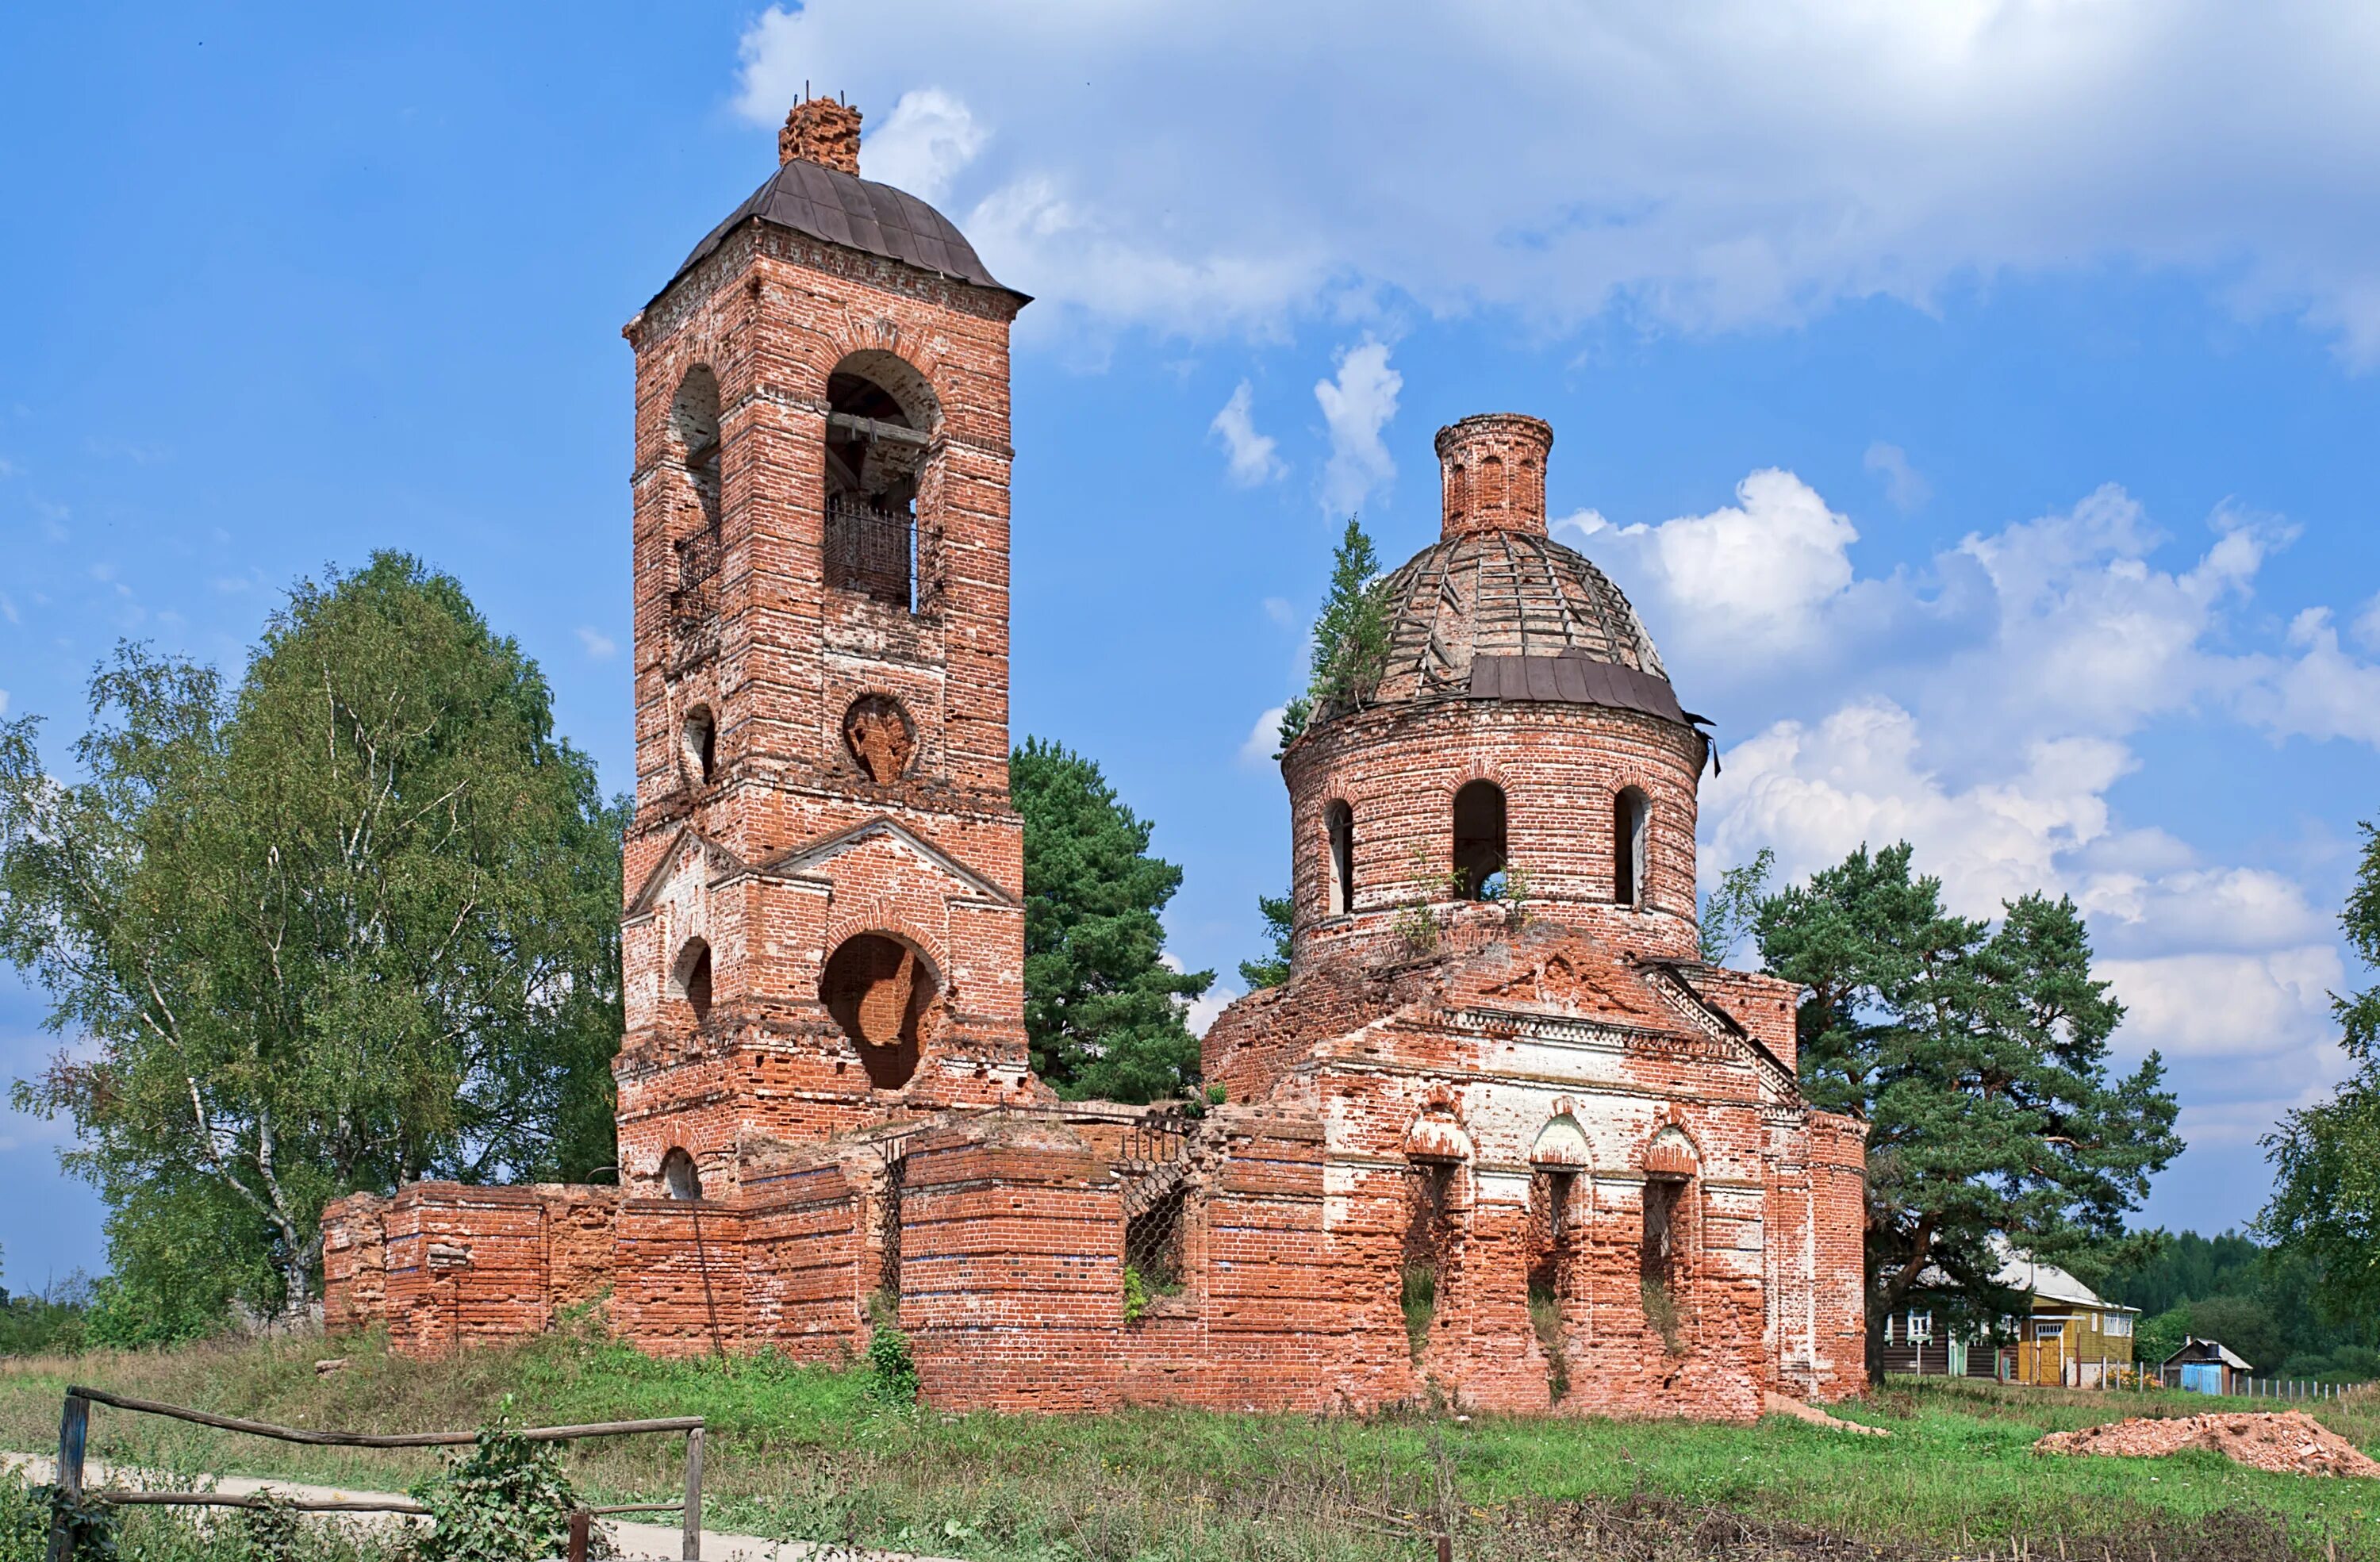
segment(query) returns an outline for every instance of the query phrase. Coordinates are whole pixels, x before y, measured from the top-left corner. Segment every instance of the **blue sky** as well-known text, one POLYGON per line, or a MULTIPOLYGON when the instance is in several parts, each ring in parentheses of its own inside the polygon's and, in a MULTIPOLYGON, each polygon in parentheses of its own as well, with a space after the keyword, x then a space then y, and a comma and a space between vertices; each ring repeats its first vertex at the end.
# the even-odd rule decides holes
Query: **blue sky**
MULTIPOLYGON (((1772 845, 1793 874, 1903 834, 1966 910, 2036 886, 2074 894, 2131 1013, 2119 1049, 2166 1052, 2192 1148, 2159 1181, 2146 1217, 2211 1230, 2251 1217, 2267 1187, 2257 1134, 2338 1075, 2325 994, 2370 981, 2336 936, 2380 739, 2380 22, 2368 6, 2289 17, 2233 4, 1720 5, 1517 6, 1491 28, 1469 6, 983 6, 829 0, 800 12, 688 5, 446 12, 20 6, 0 20, 0 275, 16 308, 0 342, 0 684, 8 715, 41 712, 62 758, 90 669, 121 636, 235 665, 290 580, 393 545, 449 569, 552 678, 564 730, 626 785, 629 354, 617 330, 704 232, 773 168, 773 126, 805 80, 848 92, 868 115, 862 168, 935 200, 1032 305, 1016 356, 1015 723, 1098 757, 1188 876, 1168 922, 1174 952, 1225 975, 1258 944, 1254 898, 1286 880, 1280 780, 1247 741, 1292 689, 1340 515, 1357 507, 1391 562, 1436 538, 1435 428, 1467 412, 1527 410, 1553 422, 1552 511, 1639 604, 1688 705, 1716 718, 1727 769, 1704 793, 1705 873, 1772 845)), ((103 1259, 96 1202, 55 1172, 58 1125, 0 1118, 6 1281, 21 1287, 103 1259)), ((21 1075, 51 1050, 39 998, 0 975, 0 1071, 21 1075)))

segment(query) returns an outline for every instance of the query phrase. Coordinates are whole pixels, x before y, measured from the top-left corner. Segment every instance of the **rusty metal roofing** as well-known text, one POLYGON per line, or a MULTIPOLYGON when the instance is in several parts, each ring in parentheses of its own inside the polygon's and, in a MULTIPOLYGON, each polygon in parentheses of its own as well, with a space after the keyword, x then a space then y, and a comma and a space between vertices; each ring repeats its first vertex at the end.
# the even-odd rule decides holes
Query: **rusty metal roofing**
POLYGON ((1390 654, 1372 703, 1390 704, 1449 696, 1559 701, 1641 710, 1673 720, 1686 720, 1650 638, 1623 593, 1578 551, 1540 535, 1499 529, 1459 536, 1426 549, 1384 582, 1391 616, 1390 654))
POLYGON ((742 224, 757 219, 838 246, 906 263, 930 272, 984 287, 1014 293, 994 280, 970 244, 953 223, 922 200, 899 189, 800 159, 788 162, 699 243, 672 276, 672 284, 712 252, 742 224))
POLYGON ((1664 679, 1621 664, 1597 661, 1577 651, 1552 656, 1475 656, 1467 692, 1474 697, 1553 701, 1639 710, 1675 721, 1686 720, 1672 686, 1664 679))

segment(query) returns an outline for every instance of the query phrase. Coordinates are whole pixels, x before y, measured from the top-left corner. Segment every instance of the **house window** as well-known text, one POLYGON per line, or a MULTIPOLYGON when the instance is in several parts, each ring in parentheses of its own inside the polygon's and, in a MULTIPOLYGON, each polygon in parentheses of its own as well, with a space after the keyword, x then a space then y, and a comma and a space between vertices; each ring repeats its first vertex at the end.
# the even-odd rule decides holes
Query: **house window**
POLYGON ((1920 1344, 1930 1342, 1933 1337, 1933 1324, 1931 1313, 1912 1310, 1907 1315, 1907 1337, 1910 1343, 1920 1344))
POLYGON ((1614 903, 1642 910, 1645 900, 1645 883, 1648 873, 1649 799, 1641 789, 1632 786, 1623 789, 1615 798, 1613 841, 1614 903))
POLYGON ((1506 803, 1504 791, 1490 781, 1474 781, 1462 787, 1455 794, 1452 810, 1453 842, 1452 864, 1459 898, 1475 901, 1488 899, 1500 888, 1500 878, 1506 863, 1506 803))
POLYGON ((2067 1319, 2054 1318, 2038 1318, 2032 1320, 2034 1338, 2038 1340, 2061 1338, 2064 1332, 2067 1319))
POLYGON ((1344 801, 1333 801, 1325 807, 1325 821, 1328 849, 1327 915, 1343 914, 1353 909, 1354 829, 1352 807, 1344 801))
POLYGON ((2134 1321, 2131 1314, 2108 1314, 2103 1317, 2103 1334, 2114 1338, 2131 1338, 2134 1331, 2134 1321))

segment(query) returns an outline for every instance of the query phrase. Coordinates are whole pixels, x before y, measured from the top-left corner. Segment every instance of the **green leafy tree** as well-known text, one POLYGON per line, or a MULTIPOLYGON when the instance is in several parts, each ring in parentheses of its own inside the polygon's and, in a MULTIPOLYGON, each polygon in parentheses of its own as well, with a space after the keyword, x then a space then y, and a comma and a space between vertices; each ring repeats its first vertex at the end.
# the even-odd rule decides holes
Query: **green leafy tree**
POLYGON ((1724 869, 1719 886, 1703 898, 1698 925, 1699 953, 1704 962, 1722 966, 1746 938, 1755 934, 1761 906, 1767 894, 1767 881, 1774 868, 1775 853, 1764 846, 1751 861, 1724 869))
POLYGON ((1289 979, 1293 926, 1294 903, 1293 896, 1258 896, 1258 908, 1265 920, 1269 951, 1262 959, 1240 962, 1239 972, 1251 990, 1283 985, 1289 979))
POLYGON ((1757 931, 1767 969, 1809 989, 1798 1013, 1801 1084, 1815 1107, 1863 1115, 1870 1123, 1864 1247, 1870 1373, 1879 1374, 1882 1324, 1920 1279, 1948 1287, 1944 1306, 1962 1322, 1980 1322, 2006 1312, 2010 1299, 1994 1286, 1999 1240, 2055 1262, 2123 1237, 2123 1217, 2182 1144, 2172 1130, 2178 1108, 2154 1052, 2129 1076, 2111 1077, 2107 1042, 2123 1011, 2092 973, 2088 937, 2073 903, 2035 894, 2007 904, 1998 927, 1945 911, 1938 879, 1912 876, 1907 843, 1872 854, 1865 848, 1763 903, 1757 931))
POLYGON ((78 781, 43 768, 32 717, 0 725, 0 950, 48 992, 50 1029, 83 1041, 14 1091, 19 1108, 70 1117, 79 1140, 63 1160, 102 1191, 115 1275, 98 1298, 94 1332, 117 1338, 183 1332, 236 1299, 269 1310, 313 1294, 324 1202, 419 1178, 580 1177, 613 1160, 608 1061, 620 1032, 617 929, 621 805, 605 806, 589 760, 553 735, 548 686, 516 644, 492 634, 453 579, 386 552, 357 572, 295 587, 232 691, 209 669, 127 645, 93 676, 91 727, 74 748, 78 781))
POLYGON ((1378 577, 1381 570, 1374 545, 1354 516, 1350 516, 1335 553, 1332 574, 1324 606, 1313 631, 1312 673, 1306 697, 1312 716, 1324 718, 1361 708, 1370 700, 1385 671, 1390 647, 1390 611, 1378 577))
POLYGON ((1186 1002, 1204 994, 1214 980, 1213 972, 1184 973, 1164 964, 1160 913, 1182 884, 1182 869, 1148 853, 1152 826, 1123 805, 1095 763, 1055 744, 1030 738, 1012 754, 1009 786, 1025 834, 1026 1025, 1035 1070, 1064 1095, 1143 1102, 1182 1093, 1197 1078, 1198 1044, 1186 1026, 1186 1002))
MULTIPOLYGON (((2334 1318, 2380 1315, 2380 986, 2333 1001, 2345 1048, 2355 1070, 2330 1100, 2289 1113, 2264 1142, 2276 1172, 2275 1192, 2257 1222, 2267 1239, 2315 1265, 2315 1300, 2334 1318)), ((2380 965, 2380 830, 2366 823, 2363 858, 2340 922, 2350 942, 2367 965, 2380 965)))

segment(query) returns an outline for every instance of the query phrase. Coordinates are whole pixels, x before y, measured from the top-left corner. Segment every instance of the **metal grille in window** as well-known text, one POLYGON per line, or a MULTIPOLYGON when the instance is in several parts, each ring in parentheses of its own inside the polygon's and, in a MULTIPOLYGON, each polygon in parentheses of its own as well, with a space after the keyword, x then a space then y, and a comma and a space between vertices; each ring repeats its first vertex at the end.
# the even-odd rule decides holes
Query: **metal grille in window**
POLYGON ((1179 1294, 1185 1287, 1184 1223, 1189 1193, 1187 1120, 1169 1110, 1147 1115, 1128 1129, 1114 1164, 1114 1173, 1123 1187, 1127 1307, 1153 1297, 1179 1294))
POLYGON ((716 649, 717 611, 715 582, 721 564, 721 532, 715 522, 674 543, 676 579, 672 595, 673 635, 679 664, 694 661, 716 649))
POLYGON ((829 584, 838 588, 858 592, 904 611, 912 611, 916 534, 914 517, 908 502, 884 503, 846 492, 829 494, 825 520, 826 569, 829 584))
POLYGON ((879 1208, 880 1261, 879 1290, 886 1299, 897 1302, 901 1296, 902 1276, 904 1201, 909 1135, 881 1141, 877 1147, 884 1167, 882 1192, 879 1208))

